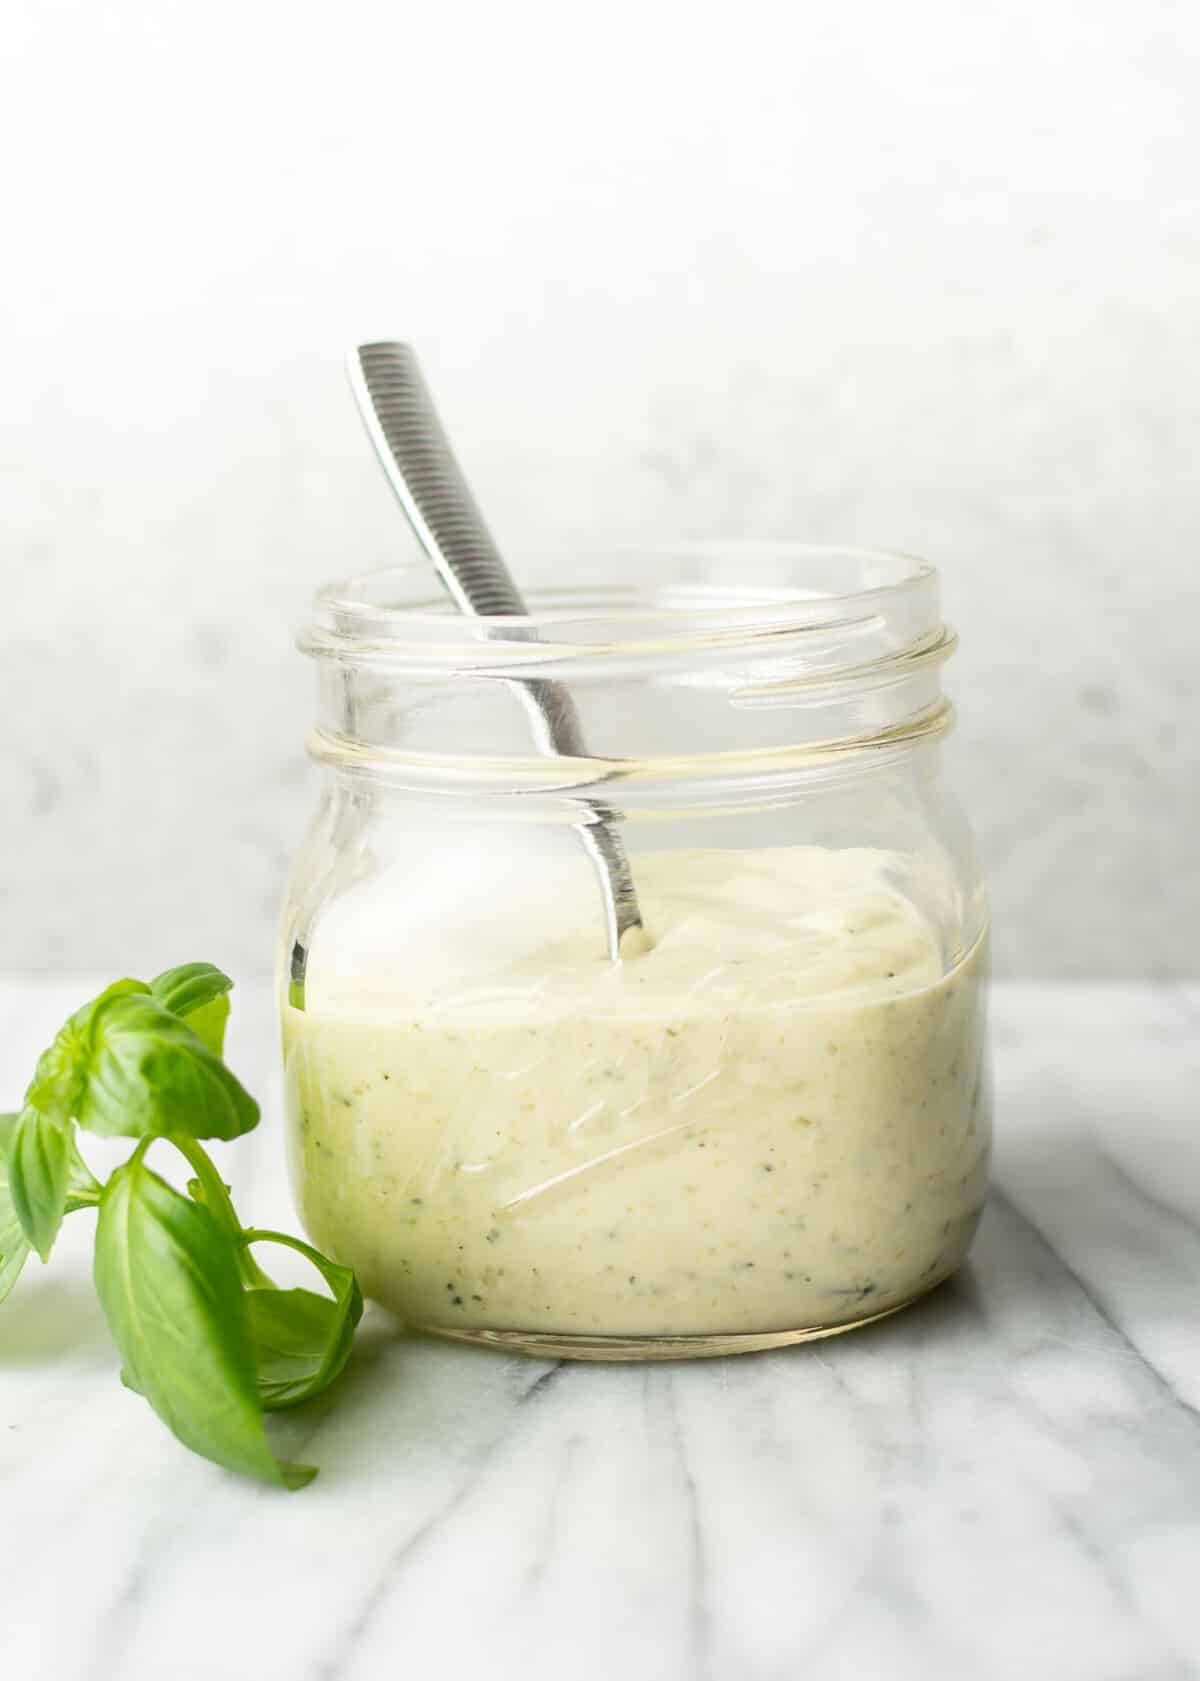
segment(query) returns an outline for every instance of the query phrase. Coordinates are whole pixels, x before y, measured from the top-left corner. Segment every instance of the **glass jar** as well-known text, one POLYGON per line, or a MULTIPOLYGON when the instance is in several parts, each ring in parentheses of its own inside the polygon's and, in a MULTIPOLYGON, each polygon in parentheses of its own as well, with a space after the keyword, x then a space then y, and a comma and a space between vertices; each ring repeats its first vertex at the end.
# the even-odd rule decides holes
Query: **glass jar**
POLYGON ((952 720, 938 677, 955 638, 942 623, 934 569, 904 556, 809 547, 733 545, 604 560, 596 587, 530 586, 530 617, 480 620, 455 615, 422 565, 378 572, 323 590, 301 647, 318 661, 321 712, 309 748, 325 769, 325 791, 287 893, 280 966, 291 1175, 302 1218, 316 1244, 357 1271, 364 1290, 417 1329, 541 1353, 614 1358, 735 1352, 828 1335, 892 1312, 942 1282, 965 1257, 983 1202, 991 1137, 985 1049, 986 900, 965 821, 941 784, 940 743, 952 720), (625 850, 647 936, 611 960, 602 836, 625 850), (551 683, 578 713, 578 752, 555 754, 531 704, 551 683))

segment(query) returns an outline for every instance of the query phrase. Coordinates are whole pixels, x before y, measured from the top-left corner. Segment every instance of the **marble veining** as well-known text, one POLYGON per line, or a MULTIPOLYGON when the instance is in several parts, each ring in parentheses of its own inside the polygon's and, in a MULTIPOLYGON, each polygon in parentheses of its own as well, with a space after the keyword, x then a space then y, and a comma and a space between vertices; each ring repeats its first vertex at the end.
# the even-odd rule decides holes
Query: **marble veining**
MULTIPOLYGON (((341 1392, 275 1424, 280 1450, 321 1464, 319 1481, 295 1497, 240 1483, 184 1453, 124 1390, 88 1280, 88 1217, 77 1217, 50 1269, 32 1267, 0 1314, 0 1669, 25 1681, 375 1680, 388 1675, 642 1681, 900 1681, 971 1677, 973 1681, 1185 1681, 1200 1674, 1194 1579, 1200 1546, 1200 987, 1014 985, 998 989, 996 1183, 969 1268, 921 1306, 845 1339, 735 1360, 643 1367, 570 1366, 398 1338, 385 1315, 369 1312, 341 1392)), ((288 1218, 279 1165, 270 999, 252 991, 239 997, 229 1055, 249 1083, 268 1096, 266 1122, 228 1161, 242 1207, 262 1219, 288 1218)), ((0 1101, 15 1100, 32 1055, 91 982, 0 985, 0 1101)))

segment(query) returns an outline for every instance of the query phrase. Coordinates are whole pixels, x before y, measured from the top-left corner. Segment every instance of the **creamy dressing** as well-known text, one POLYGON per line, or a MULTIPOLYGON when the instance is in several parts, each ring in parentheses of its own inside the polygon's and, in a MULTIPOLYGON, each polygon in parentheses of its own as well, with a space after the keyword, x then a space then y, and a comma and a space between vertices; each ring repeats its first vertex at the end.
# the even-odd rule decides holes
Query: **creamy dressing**
POLYGON ((857 848, 643 853, 635 860, 639 894, 654 946, 620 966, 596 960, 591 926, 568 925, 470 986, 425 992, 411 973, 309 968, 307 1009, 283 1008, 293 1178, 306 1227, 320 1247, 357 1269, 365 1292, 419 1325, 587 1336, 711 1336, 839 1325, 895 1307, 952 1272, 967 1250, 984 1194, 990 1132, 984 1062, 982 941, 948 970, 928 921, 890 882, 891 855, 857 848))

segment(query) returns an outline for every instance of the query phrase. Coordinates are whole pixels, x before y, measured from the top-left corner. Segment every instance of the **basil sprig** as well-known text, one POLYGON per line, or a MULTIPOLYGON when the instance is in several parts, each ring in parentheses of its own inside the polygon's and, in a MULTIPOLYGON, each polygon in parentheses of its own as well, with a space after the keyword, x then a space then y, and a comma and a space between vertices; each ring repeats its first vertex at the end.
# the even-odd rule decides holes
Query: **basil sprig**
POLYGON ((268 1446, 264 1412, 305 1402, 328 1387, 345 1367, 363 1303, 354 1274, 289 1235, 241 1226, 230 1196, 200 1140, 236 1138, 256 1126, 260 1110, 222 1061, 231 980, 211 965, 198 963, 167 971, 149 983, 122 979, 71 1016, 39 1061, 18 1114, 0 1116, 0 1302, 14 1286, 31 1251, 47 1261, 64 1216, 83 1207, 98 1207, 93 1281, 122 1362, 122 1379, 148 1402, 183 1444, 222 1466, 287 1488, 303 1487, 315 1469, 281 1462, 268 1446), (312 1264, 330 1293, 279 1287, 251 1252, 270 1243, 298 1251, 312 1264), (77 1129, 138 1140, 131 1156, 101 1184, 87 1166, 78 1148, 77 1129), (156 1139, 171 1143, 193 1171, 184 1194, 148 1166, 145 1156, 156 1139))
POLYGON ((17 1281, 30 1251, 30 1246, 20 1218, 13 1203, 8 1171, 8 1153, 19 1116, 15 1114, 0 1115, 0 1302, 7 1296, 17 1281))

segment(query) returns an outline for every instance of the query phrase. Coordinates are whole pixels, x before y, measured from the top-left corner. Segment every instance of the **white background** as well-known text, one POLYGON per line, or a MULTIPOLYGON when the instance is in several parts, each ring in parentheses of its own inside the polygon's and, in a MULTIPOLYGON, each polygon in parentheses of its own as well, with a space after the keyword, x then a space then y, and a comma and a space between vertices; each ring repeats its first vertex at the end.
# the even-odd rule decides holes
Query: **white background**
POLYGON ((290 643, 318 581, 383 562, 407 543, 343 387, 343 350, 370 336, 414 339, 480 496, 507 550, 646 536, 792 536, 906 547, 937 561, 964 648, 946 675, 962 716, 953 762, 993 879, 1000 968, 1045 976, 1194 974, 1200 813, 1197 741, 1200 358, 1200 8, 1180 0, 1050 0, 602 6, 127 0, 8 0, 0 126, 4 171, 0 682, 0 959, 6 966, 137 971, 204 955, 244 975, 269 966, 280 882, 316 787, 302 754, 313 680, 290 643))

